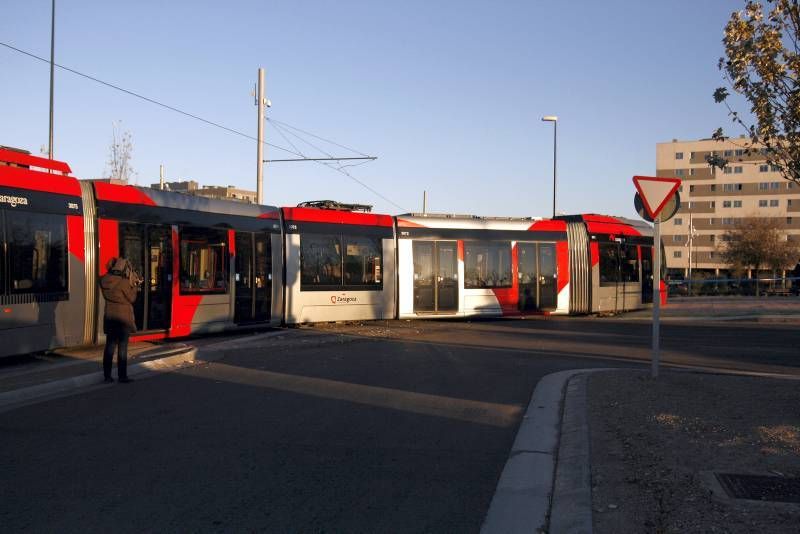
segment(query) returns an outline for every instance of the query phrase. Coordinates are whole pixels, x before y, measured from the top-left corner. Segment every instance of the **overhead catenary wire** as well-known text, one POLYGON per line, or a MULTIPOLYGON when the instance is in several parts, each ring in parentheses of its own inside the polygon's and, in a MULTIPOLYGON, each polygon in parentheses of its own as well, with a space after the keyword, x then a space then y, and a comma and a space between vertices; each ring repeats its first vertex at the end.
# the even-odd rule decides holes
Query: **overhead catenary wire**
MULTIPOLYGON (((53 66, 107 87, 124 93, 152 104, 185 116, 236 135, 258 142, 258 138, 241 131, 234 129, 148 97, 95 77, 54 62, 53 66)), ((341 167, 335 166, 329 163, 318 161, 316 163, 323 165, 345 176, 387 202, 402 210, 407 210, 355 177, 341 167)), ((50 60, 41 57, 37 55, 4 42, 0 41, 0 45, 11 50, 45 63, 50 64, 50 60)), ((299 151, 296 152, 281 146, 264 141, 260 141, 265 145, 305 159, 307 157, 299 151)), ((281 123, 300 132, 336 145, 356 153, 361 153, 343 145, 325 139, 285 123, 281 123)), ((279 121, 271 120, 274 124, 279 121)), ((312 144, 306 140, 306 144, 312 144)))
POLYGON ((280 121, 271 118, 267 118, 266 120, 297 131, 307 135, 345 149, 358 154, 362 156, 369 156, 361 152, 352 148, 346 146, 324 138, 296 127, 280 121))

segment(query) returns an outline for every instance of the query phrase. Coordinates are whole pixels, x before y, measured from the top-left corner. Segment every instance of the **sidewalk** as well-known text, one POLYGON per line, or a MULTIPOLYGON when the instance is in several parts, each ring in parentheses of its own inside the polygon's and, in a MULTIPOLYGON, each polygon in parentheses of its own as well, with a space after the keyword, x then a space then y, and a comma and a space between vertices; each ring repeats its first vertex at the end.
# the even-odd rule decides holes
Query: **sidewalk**
POLYGON ((647 371, 602 369, 557 372, 542 379, 532 397, 482 528, 482 533, 534 532, 539 533, 738 532, 797 532, 800 518, 800 378, 772 378, 664 370, 657 380, 651 379, 647 371))
MULTIPOLYGON (((44 354, 37 354, 13 358, 3 362, 0 368, 0 411, 5 411, 27 403, 70 393, 80 388, 103 384, 102 363, 103 346, 93 346, 70 349, 61 349, 44 354)), ((155 371, 169 370, 193 363, 196 349, 186 343, 161 343, 140 342, 129 344, 128 373, 131 377, 141 376, 155 371)), ((113 373, 116 377, 116 361, 113 373)))

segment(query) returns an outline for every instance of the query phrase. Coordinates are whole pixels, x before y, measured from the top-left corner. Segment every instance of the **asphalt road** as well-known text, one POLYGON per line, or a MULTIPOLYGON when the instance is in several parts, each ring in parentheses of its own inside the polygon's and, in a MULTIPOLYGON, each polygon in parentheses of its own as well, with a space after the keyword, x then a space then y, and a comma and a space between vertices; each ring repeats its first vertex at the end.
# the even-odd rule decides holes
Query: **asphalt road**
MULTIPOLYGON (((125 385, 115 384, 0 414, 0 523, 5 531, 287 531, 300 532, 343 531, 476 532, 481 525, 520 421, 537 381, 547 373, 573 368, 648 365, 649 324, 602 319, 543 319, 481 322, 397 321, 300 329, 232 345, 201 348, 214 361, 125 385)), ((796 325, 745 325, 692 323, 663 325, 664 360, 669 364, 800 374, 796 325)))

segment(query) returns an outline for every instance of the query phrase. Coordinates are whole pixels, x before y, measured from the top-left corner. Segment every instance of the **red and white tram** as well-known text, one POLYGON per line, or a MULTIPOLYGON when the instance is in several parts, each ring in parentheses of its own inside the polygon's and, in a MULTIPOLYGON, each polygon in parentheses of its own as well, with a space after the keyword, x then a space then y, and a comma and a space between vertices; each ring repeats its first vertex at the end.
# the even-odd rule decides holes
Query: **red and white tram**
POLYGON ((102 342, 103 301, 97 285, 111 257, 124 256, 131 261, 144 280, 134 309, 138 330, 133 339, 163 339, 263 325, 369 319, 607 313, 646 307, 652 302, 652 234, 649 225, 615 217, 583 215, 545 219, 409 214, 396 217, 370 213, 366 206, 321 202, 281 208, 218 200, 146 188, 74 179, 68 165, 0 146, 0 356, 102 342))

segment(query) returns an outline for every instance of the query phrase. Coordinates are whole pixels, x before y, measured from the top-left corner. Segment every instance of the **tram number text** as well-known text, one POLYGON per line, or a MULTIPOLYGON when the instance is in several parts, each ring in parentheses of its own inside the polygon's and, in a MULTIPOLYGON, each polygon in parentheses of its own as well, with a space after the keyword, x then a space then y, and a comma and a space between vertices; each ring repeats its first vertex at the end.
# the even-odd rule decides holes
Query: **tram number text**
POLYGON ((290 231, 294 231, 298 230, 298 229, 297 225, 291 224, 288 227, 290 231))
POLYGON ((67 208, 70 209, 76 210, 80 208, 79 207, 77 203, 73 202, 68 202, 67 204, 67 208))

